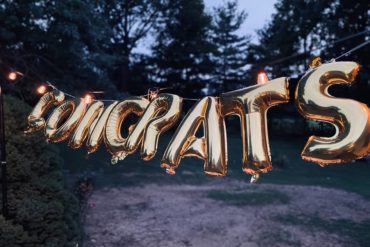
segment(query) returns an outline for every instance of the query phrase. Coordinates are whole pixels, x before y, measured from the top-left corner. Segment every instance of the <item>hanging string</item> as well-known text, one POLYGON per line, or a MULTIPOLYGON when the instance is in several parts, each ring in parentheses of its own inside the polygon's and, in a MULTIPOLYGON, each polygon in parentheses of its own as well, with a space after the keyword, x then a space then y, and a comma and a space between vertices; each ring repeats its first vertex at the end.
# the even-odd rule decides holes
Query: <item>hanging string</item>
POLYGON ((335 58, 334 61, 339 59, 343 57, 345 57, 349 55, 355 51, 369 44, 370 44, 370 40, 368 40, 360 44, 346 52, 335 58))
MULTIPOLYGON (((62 91, 58 89, 58 88, 48 81, 46 81, 47 85, 56 90, 62 91)), ((70 94, 63 91, 64 94, 70 97, 75 99, 76 97, 75 96, 70 94)))
MULTIPOLYGON (((334 41, 329 44, 320 46, 310 50, 309 52, 317 51, 320 50, 331 47, 332 46, 338 43, 355 38, 355 37, 368 33, 370 33, 370 28, 367 28, 367 29, 338 39, 334 41)), ((302 55, 307 54, 307 52, 300 52, 284 57, 268 62, 264 62, 253 64, 249 64, 247 65, 253 66, 258 65, 262 65, 269 66, 277 64, 285 61, 302 55)))
POLYGON ((193 98, 182 98, 183 100, 196 101, 200 100, 201 99, 193 98))

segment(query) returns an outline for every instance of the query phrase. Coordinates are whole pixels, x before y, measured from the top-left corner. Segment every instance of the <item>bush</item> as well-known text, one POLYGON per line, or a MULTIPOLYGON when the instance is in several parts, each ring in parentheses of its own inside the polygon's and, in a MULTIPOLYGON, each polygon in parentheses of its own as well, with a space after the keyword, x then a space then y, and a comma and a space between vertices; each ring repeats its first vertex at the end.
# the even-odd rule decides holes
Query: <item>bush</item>
POLYGON ((29 106, 14 97, 5 97, 5 119, 6 123, 5 127, 8 169, 8 191, 9 221, 0 216, 0 246, 24 246, 28 247, 45 246, 75 246, 80 242, 81 232, 79 221, 79 209, 77 200, 64 186, 64 182, 60 165, 62 161, 58 155, 58 150, 53 146, 48 146, 44 140, 43 133, 36 133, 29 136, 24 136, 23 130, 26 126, 26 118, 31 110, 29 106))
POLYGON ((280 117, 278 118, 270 118, 268 122, 269 126, 269 130, 271 135, 286 136, 300 136, 305 135, 306 131, 306 127, 305 120, 302 116, 302 118, 290 117, 280 117))
POLYGON ((281 154, 275 153, 277 154, 272 154, 272 160, 273 168, 276 170, 280 170, 287 169, 289 165, 289 160, 287 155, 281 154))

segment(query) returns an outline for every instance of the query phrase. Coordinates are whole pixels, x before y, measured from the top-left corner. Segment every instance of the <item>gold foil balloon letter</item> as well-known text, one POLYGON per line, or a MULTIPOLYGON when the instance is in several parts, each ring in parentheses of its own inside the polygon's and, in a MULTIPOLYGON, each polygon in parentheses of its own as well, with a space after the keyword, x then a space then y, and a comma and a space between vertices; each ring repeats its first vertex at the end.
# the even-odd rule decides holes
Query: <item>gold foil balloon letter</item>
POLYGON ((186 116, 176 131, 167 148, 163 156, 161 166, 167 169, 167 173, 174 174, 174 169, 178 167, 182 158, 186 156, 192 156, 205 160, 204 170, 206 173, 211 175, 222 176, 226 175, 227 169, 227 141, 224 121, 220 113, 220 106, 217 99, 213 97, 205 97, 196 103, 186 116), (203 124, 204 137, 200 138, 194 137, 202 122, 203 124))
MULTIPOLYGON (((123 122, 129 114, 134 114, 138 116, 142 116, 144 112, 149 103, 147 99, 140 97, 131 97, 117 104, 113 109, 108 118, 106 127, 105 131, 106 143, 108 150, 112 155, 112 164, 116 164, 119 159, 124 159, 128 153, 125 151, 125 147, 127 139, 121 136, 121 126, 123 122)), ((130 126, 129 131, 129 136, 132 131, 135 126, 130 126)))
POLYGON ((301 155, 303 159, 315 162, 321 165, 332 163, 340 163, 363 157, 369 152, 370 134, 370 113, 369 109, 366 105, 351 99, 335 98, 328 93, 328 89, 331 85, 338 84, 350 84, 355 78, 359 69, 359 65, 354 62, 335 62, 317 66, 305 74, 299 82, 296 92, 296 102, 299 112, 306 118, 330 123, 335 126, 336 132, 334 136, 330 137, 325 137, 311 136, 303 150, 301 155))
POLYGON ((155 104, 156 108, 158 108, 158 111, 162 111, 165 112, 150 121, 145 129, 144 138, 141 151, 141 158, 145 160, 151 160, 155 155, 157 150, 159 135, 164 132, 170 128, 176 123, 179 118, 181 114, 182 106, 182 98, 176 95, 170 94, 160 94, 158 98, 150 104, 155 104))
POLYGON ((28 134, 28 133, 32 133, 37 131, 40 130, 45 127, 45 120, 43 117, 46 112, 53 106, 56 106, 60 104, 64 101, 65 97, 64 93, 58 90, 54 90, 44 94, 40 99, 30 114, 27 119, 28 120, 28 124, 27 128, 24 132, 28 134))
POLYGON ((104 104, 100 101, 94 101, 89 107, 79 124, 72 136, 69 142, 69 146, 73 148, 80 148, 87 137, 90 131, 89 130, 94 128, 94 126, 102 113, 104 109, 104 104))
POLYGON ((145 160, 149 160, 153 158, 156 152, 160 134, 172 127, 180 116, 182 107, 182 100, 179 96, 171 94, 159 94, 150 104, 136 126, 130 134, 127 139, 125 150, 128 154, 133 153, 139 146, 142 143, 141 157, 145 160))
POLYGON ((85 113, 87 105, 83 100, 79 99, 80 100, 70 100, 65 102, 54 110, 50 116, 47 122, 45 132, 47 140, 54 142, 59 142, 67 139, 77 127, 85 113), (62 122, 65 120, 64 124, 62 122))
POLYGON ((257 174, 269 171, 272 167, 270 156, 266 117, 267 110, 272 106, 288 102, 289 98, 288 83, 287 78, 283 77, 270 81, 265 84, 257 85, 234 91, 222 94, 221 96, 222 108, 222 113, 224 116, 233 115, 239 115, 241 122, 241 131, 243 147, 243 171, 249 174, 257 174))
POLYGON ((106 108, 99 118, 94 121, 91 125, 91 127, 89 130, 88 139, 86 143, 87 149, 89 154, 95 152, 98 148, 102 140, 105 135, 105 130, 107 121, 110 114, 113 108, 118 104, 117 100, 110 105, 106 108))

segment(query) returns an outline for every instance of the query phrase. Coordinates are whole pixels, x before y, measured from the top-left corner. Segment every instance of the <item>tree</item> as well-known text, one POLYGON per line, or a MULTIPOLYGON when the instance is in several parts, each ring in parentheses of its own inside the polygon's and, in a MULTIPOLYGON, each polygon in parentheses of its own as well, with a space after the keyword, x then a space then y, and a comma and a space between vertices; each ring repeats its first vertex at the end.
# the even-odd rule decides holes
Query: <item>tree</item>
MULTIPOLYGON (((145 38, 152 29, 156 22, 159 15, 159 0, 106 0, 97 2, 97 9, 101 9, 102 14, 107 18, 109 26, 113 31, 113 32, 110 38, 110 43, 107 48, 110 53, 115 54, 119 57, 112 70, 113 79, 120 90, 127 91, 135 90, 135 84, 142 82, 133 80, 138 74, 132 74, 135 70, 136 62, 135 55, 133 51, 137 46, 139 42, 145 38)), ((141 59, 137 62, 140 63, 141 59)))
POLYGON ((266 68, 271 74, 274 77, 305 71, 307 68, 307 62, 313 49, 321 45, 321 37, 323 30, 321 25, 325 20, 326 17, 325 12, 330 5, 330 1, 318 1, 282 0, 275 4, 276 13, 273 16, 271 21, 268 25, 258 32, 260 44, 251 45, 250 51, 249 62, 256 64, 253 68, 254 72, 262 68, 266 68))
POLYGON ((96 11, 92 0, 71 0, 67 1, 37 0, 12 1, 7 0, 0 5, 0 59, 4 70, 10 69, 8 66, 18 69, 25 73, 27 77, 22 84, 22 90, 28 89, 26 96, 34 88, 34 84, 29 84, 25 82, 42 82, 48 80, 54 83, 62 89, 82 94, 86 90, 106 88, 111 88, 107 75, 107 70, 115 60, 114 56, 107 53, 104 49, 110 29, 106 24, 105 19, 96 11))
POLYGON ((247 14, 243 11, 238 12, 237 0, 227 2, 224 6, 215 8, 214 12, 213 38, 213 42, 216 46, 213 56, 215 63, 215 70, 213 80, 213 82, 223 86, 218 91, 227 91, 233 89, 235 89, 237 84, 241 84, 244 79, 245 81, 245 75, 246 71, 245 66, 247 62, 247 51, 249 43, 249 37, 245 36, 240 36, 236 33, 247 18, 247 14))
POLYGON ((213 67, 210 57, 213 50, 214 46, 210 40, 211 17, 204 12, 204 4, 202 0, 168 0, 163 3, 160 20, 156 30, 157 34, 155 43, 153 47, 153 61, 155 65, 153 78, 159 84, 165 86, 169 86, 178 91, 184 96, 192 97, 200 95, 200 89, 204 88, 210 77, 213 67))
MULTIPOLYGON (((324 40, 329 44, 344 37, 352 37, 342 41, 322 51, 322 55, 328 59, 337 57, 356 46, 370 39, 370 19, 369 15, 370 11, 370 2, 365 0, 355 2, 347 0, 340 0, 331 2, 331 8, 327 11, 325 21, 322 25, 324 30, 326 31, 322 38, 324 40)), ((360 72, 356 79, 356 81, 351 88, 342 87, 338 87, 335 93, 347 98, 348 95, 365 103, 370 104, 369 90, 370 88, 370 45, 366 45, 359 50, 354 52, 348 56, 342 58, 339 60, 349 60, 358 62, 361 66, 360 72)))
POLYGON ((30 111, 30 107, 21 101, 13 97, 6 97, 5 106, 5 130, 7 139, 6 146, 7 150, 8 172, 8 202, 10 219, 6 220, 0 215, 0 246, 10 246, 14 247, 21 246, 30 247, 49 246, 71 246, 75 247, 77 243, 81 242, 81 231, 79 223, 79 209, 77 200, 64 186, 63 177, 61 169, 61 159, 56 150, 46 144, 43 140, 42 133, 37 134, 25 137, 22 132, 25 127, 25 118, 30 111))
MULTIPOLYGON (((272 77, 287 76, 295 77, 307 70, 307 62, 311 55, 321 55, 324 61, 329 61, 357 45, 362 43, 370 38, 369 32, 364 32, 370 25, 369 11, 370 5, 369 1, 361 1, 339 0, 322 1, 308 0, 304 1, 292 0, 282 0, 275 5, 276 11, 270 23, 259 32, 259 38, 260 44, 251 45, 249 53, 249 62, 255 63, 252 69, 254 73, 263 68, 270 72, 272 77)), ((370 104, 368 95, 370 74, 369 57, 370 46, 366 46, 341 60, 350 60, 358 62, 362 65, 359 75, 351 88, 339 85, 331 87, 329 92, 337 97, 352 98, 370 104)), ((282 115, 288 115, 293 119, 297 119, 296 110, 290 105, 282 105, 278 112, 271 111, 270 118, 277 117, 281 119, 282 115)))
MULTIPOLYGON (((286 75, 303 73, 307 68, 307 62, 310 56, 315 55, 321 55, 324 61, 328 61, 342 54, 355 46, 364 42, 370 38, 368 28, 370 24, 369 12, 370 10, 370 5, 369 1, 357 1, 354 5, 353 1, 346 0, 314 1, 282 0, 275 5, 277 13, 273 15, 272 21, 263 29, 259 31, 260 44, 252 45, 250 51, 249 61, 257 65, 253 67, 256 70, 262 67, 266 67, 273 77, 286 75)), ((351 89, 343 87, 335 87, 331 90, 336 96, 348 97, 348 95, 363 102, 369 103, 369 98, 366 93, 369 87, 368 81, 370 77, 370 66, 368 66, 370 46, 363 46, 361 51, 353 52, 351 56, 346 58, 360 63, 362 67, 354 85, 351 89)))

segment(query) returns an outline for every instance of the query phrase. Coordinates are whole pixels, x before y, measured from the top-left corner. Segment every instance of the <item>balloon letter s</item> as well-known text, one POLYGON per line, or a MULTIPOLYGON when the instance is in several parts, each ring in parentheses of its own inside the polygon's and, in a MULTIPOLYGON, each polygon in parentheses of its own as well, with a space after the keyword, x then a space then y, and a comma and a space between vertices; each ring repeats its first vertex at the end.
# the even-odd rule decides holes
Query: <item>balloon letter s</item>
POLYGON ((350 84, 355 78, 359 69, 359 65, 354 62, 335 62, 321 65, 307 72, 299 82, 296 92, 296 102, 299 112, 306 118, 330 123, 334 125, 336 129, 336 134, 331 137, 325 137, 311 136, 308 141, 301 155, 303 159, 315 162, 321 165, 332 163, 340 163, 363 157, 369 152, 370 136, 370 113, 369 109, 366 105, 351 99, 336 98, 328 93, 328 88, 335 84, 350 84))

